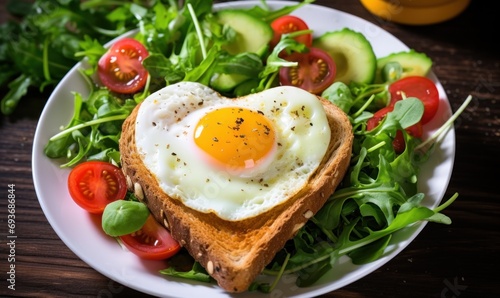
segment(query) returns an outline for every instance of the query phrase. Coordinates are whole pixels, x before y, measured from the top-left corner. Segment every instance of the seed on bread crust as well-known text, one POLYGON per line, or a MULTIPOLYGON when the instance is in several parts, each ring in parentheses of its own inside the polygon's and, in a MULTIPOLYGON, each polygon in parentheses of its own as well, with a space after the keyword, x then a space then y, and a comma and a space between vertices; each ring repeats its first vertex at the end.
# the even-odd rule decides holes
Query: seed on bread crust
POLYGON ((296 223, 293 229, 293 232, 294 234, 301 228, 306 224, 304 223, 298 223, 297 225, 296 223))
POLYGON ((214 266, 212 261, 208 261, 207 265, 206 267, 207 271, 210 275, 214 273, 214 266))
POLYGON ((160 218, 162 219, 164 227, 167 229, 171 229, 170 228, 166 215, 164 211, 164 209, 160 209, 160 218))
POLYGON ((138 182, 134 183, 134 195, 141 201, 145 200, 144 199, 144 193, 142 187, 138 182))
POLYGON ((304 216, 306 219, 310 219, 314 214, 312 210, 307 210, 304 214, 304 216))
POLYGON ((131 190, 133 187, 133 183, 129 175, 126 175, 126 179, 127 189, 131 190))

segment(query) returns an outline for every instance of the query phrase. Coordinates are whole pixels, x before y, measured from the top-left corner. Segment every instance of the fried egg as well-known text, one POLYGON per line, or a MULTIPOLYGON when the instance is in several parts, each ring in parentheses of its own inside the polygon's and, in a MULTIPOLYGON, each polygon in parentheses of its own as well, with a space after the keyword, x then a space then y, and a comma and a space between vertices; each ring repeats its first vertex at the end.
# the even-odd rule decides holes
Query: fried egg
POLYGON ((282 86, 236 99, 227 98, 202 84, 191 82, 181 82, 166 87, 152 94, 143 101, 139 109, 135 126, 135 139, 137 148, 145 166, 156 178, 161 189, 172 198, 180 200, 188 207, 206 213, 212 212, 224 220, 237 221, 257 216, 288 200, 305 186, 320 164, 327 150, 330 140, 330 130, 326 114, 322 105, 315 95, 295 87, 282 86))

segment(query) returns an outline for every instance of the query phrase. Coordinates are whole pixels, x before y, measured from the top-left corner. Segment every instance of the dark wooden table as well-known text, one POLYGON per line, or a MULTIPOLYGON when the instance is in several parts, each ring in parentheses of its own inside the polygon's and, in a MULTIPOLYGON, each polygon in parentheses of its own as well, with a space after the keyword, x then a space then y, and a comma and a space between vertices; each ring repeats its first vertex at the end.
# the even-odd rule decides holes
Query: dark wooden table
MULTIPOLYGON (((483 1, 474 0, 465 12, 451 21, 431 26, 411 27, 383 21, 373 16, 357 1, 324 1, 315 2, 353 14, 380 26, 394 35, 410 47, 428 54, 434 61, 433 70, 446 90, 452 109, 456 110, 470 93, 475 98, 456 124, 456 156, 453 173, 445 198, 456 192, 460 194, 458 200, 444 212, 454 220, 451 225, 428 224, 420 235, 401 253, 385 265, 362 279, 324 296, 331 297, 500 297, 499 279, 500 227, 500 181, 498 173, 500 165, 500 51, 496 40, 498 33, 489 25, 499 20, 494 9, 483 1)), ((31 161, 33 138, 38 119, 48 95, 34 92, 12 116, 0 116, 0 237, 2 241, 0 248, 0 296, 45 297, 147 297, 100 274, 77 257, 58 237, 46 219, 37 199, 32 180, 31 161), (16 198, 16 242, 15 251, 16 291, 9 290, 7 280, 9 270, 7 228, 8 208, 7 204, 8 184, 15 184, 16 198)), ((0 0, 1 22, 6 19, 5 0, 0 0)), ((0 90, 3 98, 5 90, 0 90)))

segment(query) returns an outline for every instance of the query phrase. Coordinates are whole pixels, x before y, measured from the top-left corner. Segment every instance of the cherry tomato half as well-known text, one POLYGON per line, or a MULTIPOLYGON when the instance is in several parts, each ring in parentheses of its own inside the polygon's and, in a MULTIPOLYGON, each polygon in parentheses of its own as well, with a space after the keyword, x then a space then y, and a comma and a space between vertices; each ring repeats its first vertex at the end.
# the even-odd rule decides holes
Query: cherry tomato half
POLYGON ((120 236, 120 240, 131 252, 144 259, 155 260, 163 260, 169 258, 177 253, 181 248, 178 242, 174 239, 172 237, 169 231, 159 224, 151 214, 142 228, 138 231, 128 235, 120 236))
MULTIPOLYGON (((274 32, 274 36, 271 42, 271 46, 273 47, 280 41, 282 34, 290 33, 309 29, 308 25, 300 18, 292 15, 285 15, 274 20, 271 24, 271 26, 274 32)), ((303 34, 296 37, 295 36, 295 40, 306 45, 307 47, 311 47, 312 43, 312 34, 308 34, 303 34)))
POLYGON ((108 89, 115 92, 125 94, 135 93, 144 87, 148 76, 147 70, 143 67, 142 62, 149 54, 146 48, 138 41, 132 38, 123 38, 115 43, 100 59, 98 63, 98 74, 101 81, 108 89))
POLYGON ((294 53, 285 57, 286 60, 291 61, 298 62, 298 66, 294 67, 282 67, 280 70, 280 85, 289 85, 299 87, 314 94, 319 94, 332 84, 336 75, 336 64, 328 53, 318 48, 311 47, 307 53, 294 53))
MULTIPOLYGON (((374 113, 374 114, 367 122, 367 130, 371 130, 376 127, 385 116, 394 109, 394 105, 390 105, 381 109, 374 113)), ((405 149, 405 144, 404 137, 401 131, 397 131, 393 141, 392 145, 396 153, 402 153, 405 149)), ((421 122, 419 122, 405 129, 407 132, 414 137, 421 138, 423 131, 421 122)))
POLYGON ((98 161, 87 161, 75 166, 70 173, 68 177, 68 186, 69 192, 74 201, 81 207, 87 211, 94 214, 102 214, 107 204, 117 200, 124 199, 127 191, 126 179, 121 169, 108 162, 98 161))
POLYGON ((424 112, 421 121, 422 125, 428 123, 436 115, 439 105, 439 92, 434 82, 427 77, 417 76, 412 76, 408 77, 405 77, 396 81, 389 86, 389 91, 391 95, 391 100, 390 104, 394 105, 396 101, 403 99, 403 94, 407 97, 415 97, 421 100, 424 105, 424 112))

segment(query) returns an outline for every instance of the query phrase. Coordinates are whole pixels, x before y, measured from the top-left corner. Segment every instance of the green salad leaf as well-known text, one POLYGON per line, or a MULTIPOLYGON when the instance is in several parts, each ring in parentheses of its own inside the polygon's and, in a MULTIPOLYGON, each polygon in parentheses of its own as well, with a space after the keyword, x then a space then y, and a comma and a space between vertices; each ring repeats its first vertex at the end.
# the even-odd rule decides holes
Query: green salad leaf
POLYGON ((92 90, 88 98, 84 99, 80 93, 74 93, 74 100, 75 103, 72 118, 67 126, 59 133, 50 138, 44 149, 45 155, 50 158, 57 159, 61 158, 67 160, 60 167, 71 167, 85 160, 97 160, 108 161, 119 165, 119 155, 116 154, 119 150, 118 146, 122 123, 128 116, 136 105, 135 101, 131 99, 122 100, 114 95, 107 89, 101 88, 96 90, 92 90))
POLYGON ((51 90, 82 57, 76 54, 82 51, 81 44, 91 40, 95 40, 103 44, 120 35, 139 26, 142 16, 138 11, 148 12, 149 8, 148 2, 137 3, 123 0, 93 0, 89 1, 69 0, 37 0, 32 3, 10 0, 6 8, 9 14, 16 17, 0 25, 0 87, 5 88, 9 91, 1 100, 1 112, 6 115, 12 114, 16 109, 21 99, 29 93, 51 90))
POLYGON ((186 270, 178 268, 171 266, 165 269, 160 270, 160 273, 166 275, 177 277, 209 283, 214 280, 211 277, 206 271, 198 262, 194 262, 191 269, 186 271, 186 270))
POLYGON ((148 207, 144 203, 131 200, 117 200, 107 205, 104 210, 102 217, 102 228, 105 233, 113 237, 116 237, 129 234, 138 231, 144 225, 150 214, 148 207))

